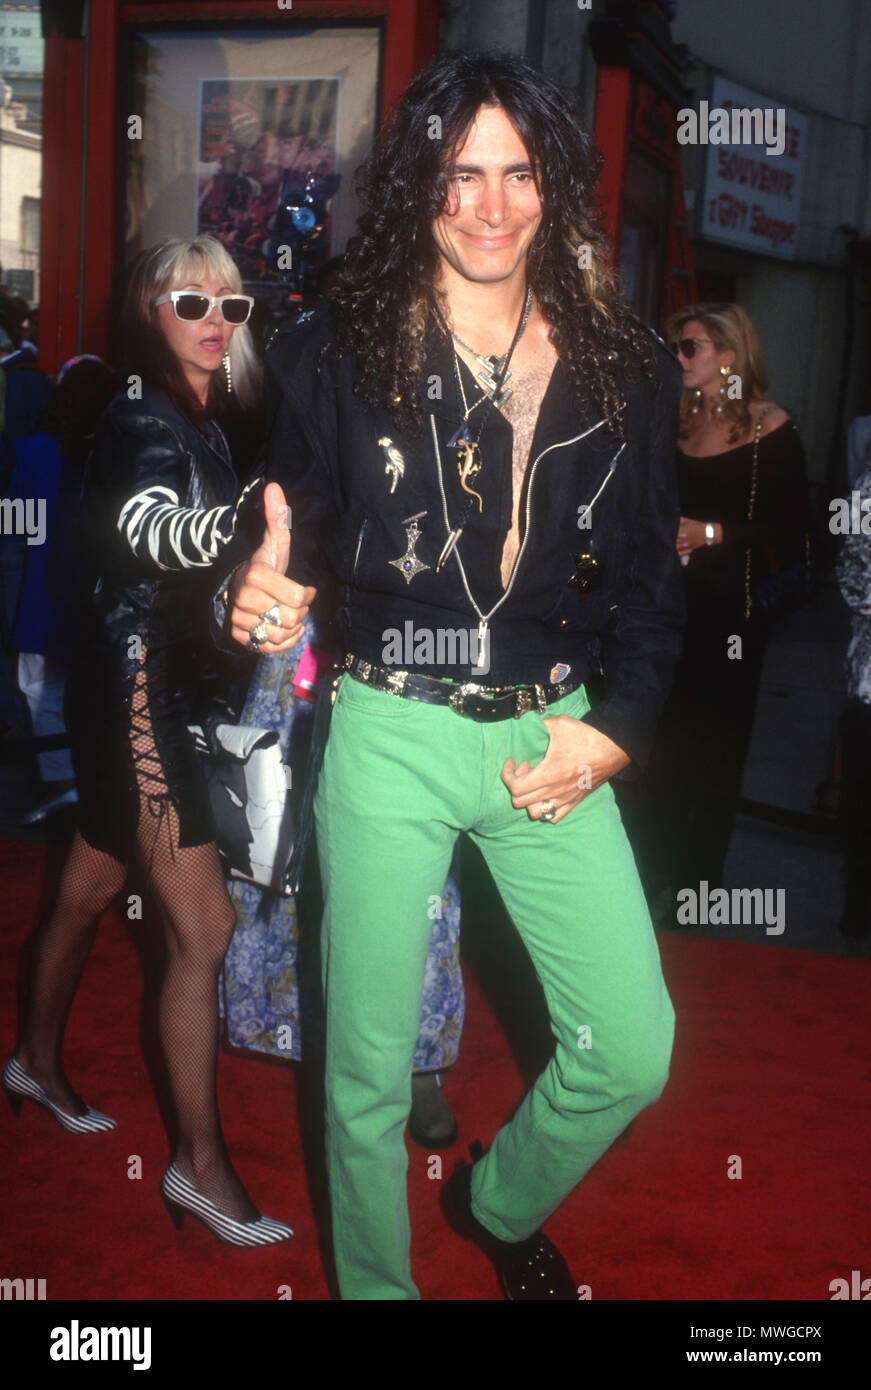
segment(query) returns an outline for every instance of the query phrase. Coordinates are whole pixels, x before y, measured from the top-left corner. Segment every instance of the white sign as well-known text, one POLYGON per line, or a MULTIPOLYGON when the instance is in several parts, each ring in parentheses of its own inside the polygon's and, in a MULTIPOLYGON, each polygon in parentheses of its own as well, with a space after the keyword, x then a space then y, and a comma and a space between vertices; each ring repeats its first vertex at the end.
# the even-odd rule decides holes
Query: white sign
POLYGON ((699 211, 698 235, 708 240, 723 242, 762 254, 788 258, 796 256, 802 178, 808 134, 808 118, 791 108, 779 106, 764 96, 716 74, 708 103, 700 103, 695 140, 706 147, 699 211))
POLYGON ((20 74, 41 74, 43 70, 43 58, 44 42, 41 36, 40 10, 13 10, 0 8, 0 73, 10 77, 20 74))

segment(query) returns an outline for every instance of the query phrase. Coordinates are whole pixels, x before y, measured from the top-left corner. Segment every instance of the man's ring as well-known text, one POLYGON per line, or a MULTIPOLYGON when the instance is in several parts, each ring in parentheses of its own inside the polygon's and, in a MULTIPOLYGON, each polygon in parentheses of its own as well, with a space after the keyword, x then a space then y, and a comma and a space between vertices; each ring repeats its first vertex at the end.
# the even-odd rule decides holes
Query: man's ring
POLYGON ((541 819, 548 822, 552 822, 556 814, 556 808, 554 804, 551 800, 547 800, 541 803, 541 819))
POLYGON ((277 627, 281 627, 280 618, 280 611, 279 604, 276 602, 265 612, 260 615, 262 620, 277 627))
POLYGON ((254 650, 259 650, 260 644, 266 640, 268 634, 266 622, 262 618, 250 629, 248 647, 254 650))

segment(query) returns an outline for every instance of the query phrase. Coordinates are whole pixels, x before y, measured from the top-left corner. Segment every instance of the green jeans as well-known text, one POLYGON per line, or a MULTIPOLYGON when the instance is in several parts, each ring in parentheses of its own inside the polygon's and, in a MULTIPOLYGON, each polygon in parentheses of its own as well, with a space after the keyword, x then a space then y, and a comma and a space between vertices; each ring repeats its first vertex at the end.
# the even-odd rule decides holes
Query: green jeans
MULTIPOLYGON (((339 687, 314 808, 325 901, 322 949, 327 1021, 326 1059, 327 1151, 336 1264, 343 1299, 407 1300, 420 1297, 411 1276, 404 1133, 410 1108, 412 1064, 433 909, 443 886, 458 833, 465 830, 480 849, 534 964, 548 1006, 556 1053, 472 1173, 472 1208, 478 1220, 501 1240, 521 1241, 540 1226, 642 1108, 658 1098, 667 1080, 674 1018, 645 901, 610 785, 595 790, 557 824, 530 820, 525 810, 515 810, 499 774, 506 757, 538 763, 546 751, 549 735, 539 712, 487 725, 435 706, 373 690, 345 675, 339 687)), ((580 717, 590 707, 582 688, 550 706, 547 713, 580 717)))

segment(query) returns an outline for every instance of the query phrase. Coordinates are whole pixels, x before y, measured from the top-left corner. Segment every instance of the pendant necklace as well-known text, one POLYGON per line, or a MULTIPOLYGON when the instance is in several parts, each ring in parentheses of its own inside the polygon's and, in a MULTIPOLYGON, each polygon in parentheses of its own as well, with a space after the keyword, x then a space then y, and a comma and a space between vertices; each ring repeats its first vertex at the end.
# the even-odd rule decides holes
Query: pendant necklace
MULTIPOLYGON (((458 450, 458 470, 461 487, 479 502, 479 512, 483 510, 483 499, 468 484, 476 478, 481 468, 479 444, 482 428, 473 442, 470 437, 472 431, 463 429, 463 438, 452 437, 451 444, 455 444, 458 450)), ((469 407, 463 386, 456 353, 454 353, 454 366, 456 379, 464 410, 463 424, 467 425, 472 411, 489 397, 483 395, 469 407)))
POLYGON ((513 393, 511 389, 502 390, 503 385, 510 379, 511 373, 507 371, 508 364, 515 348, 526 327, 531 312, 533 297, 531 288, 528 288, 526 297, 518 326, 507 354, 500 356, 491 355, 486 357, 478 353, 457 334, 452 333, 452 339, 472 355, 482 368, 477 378, 483 385, 492 404, 501 409, 513 393))
POLYGON ((438 572, 453 551, 471 514, 472 498, 478 502, 479 512, 483 510, 483 498, 468 485, 476 479, 483 465, 479 445, 486 419, 482 418, 474 437, 469 426, 469 419, 473 411, 486 400, 500 410, 513 393, 503 388, 510 376, 508 368, 515 349, 524 331, 530 316, 533 300, 532 288, 528 287, 523 307, 509 350, 504 356, 484 358, 455 334, 451 333, 455 375, 464 413, 459 426, 447 444, 457 449, 457 463, 460 485, 470 496, 457 525, 450 531, 434 570, 438 572), (470 406, 463 387, 458 356, 453 342, 457 342, 475 357, 484 370, 477 377, 484 387, 483 395, 470 406))

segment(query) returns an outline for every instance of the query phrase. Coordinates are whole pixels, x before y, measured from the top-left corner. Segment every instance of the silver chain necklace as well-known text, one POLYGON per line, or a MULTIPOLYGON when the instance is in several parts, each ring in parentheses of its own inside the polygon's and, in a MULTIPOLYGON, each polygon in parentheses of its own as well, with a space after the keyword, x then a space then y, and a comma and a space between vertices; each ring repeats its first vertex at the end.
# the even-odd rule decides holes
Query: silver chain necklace
POLYGON ((534 294, 530 285, 527 290, 521 315, 507 354, 497 361, 482 358, 450 330, 455 371, 464 414, 459 426, 449 442, 458 452, 457 464, 461 488, 469 495, 464 512, 457 525, 452 529, 436 564, 436 574, 448 557, 462 532, 470 513, 472 498, 478 503, 479 511, 483 511, 483 498, 470 485, 481 471, 482 463, 479 444, 485 421, 480 421, 476 438, 468 437, 471 433, 468 429, 470 412, 487 399, 497 410, 502 408, 513 392, 504 388, 509 375, 508 366, 529 318, 534 294), (455 342, 460 342, 486 369, 477 377, 483 383, 485 394, 470 407, 463 388, 455 342))
POLYGON ((457 334, 451 331, 452 339, 473 356, 482 369, 477 378, 482 384, 493 404, 500 408, 504 405, 513 393, 510 389, 505 389, 505 385, 511 377, 511 373, 504 370, 508 361, 525 330, 530 316, 533 302, 532 288, 528 286, 522 314, 509 351, 501 356, 485 356, 478 353, 457 334))

